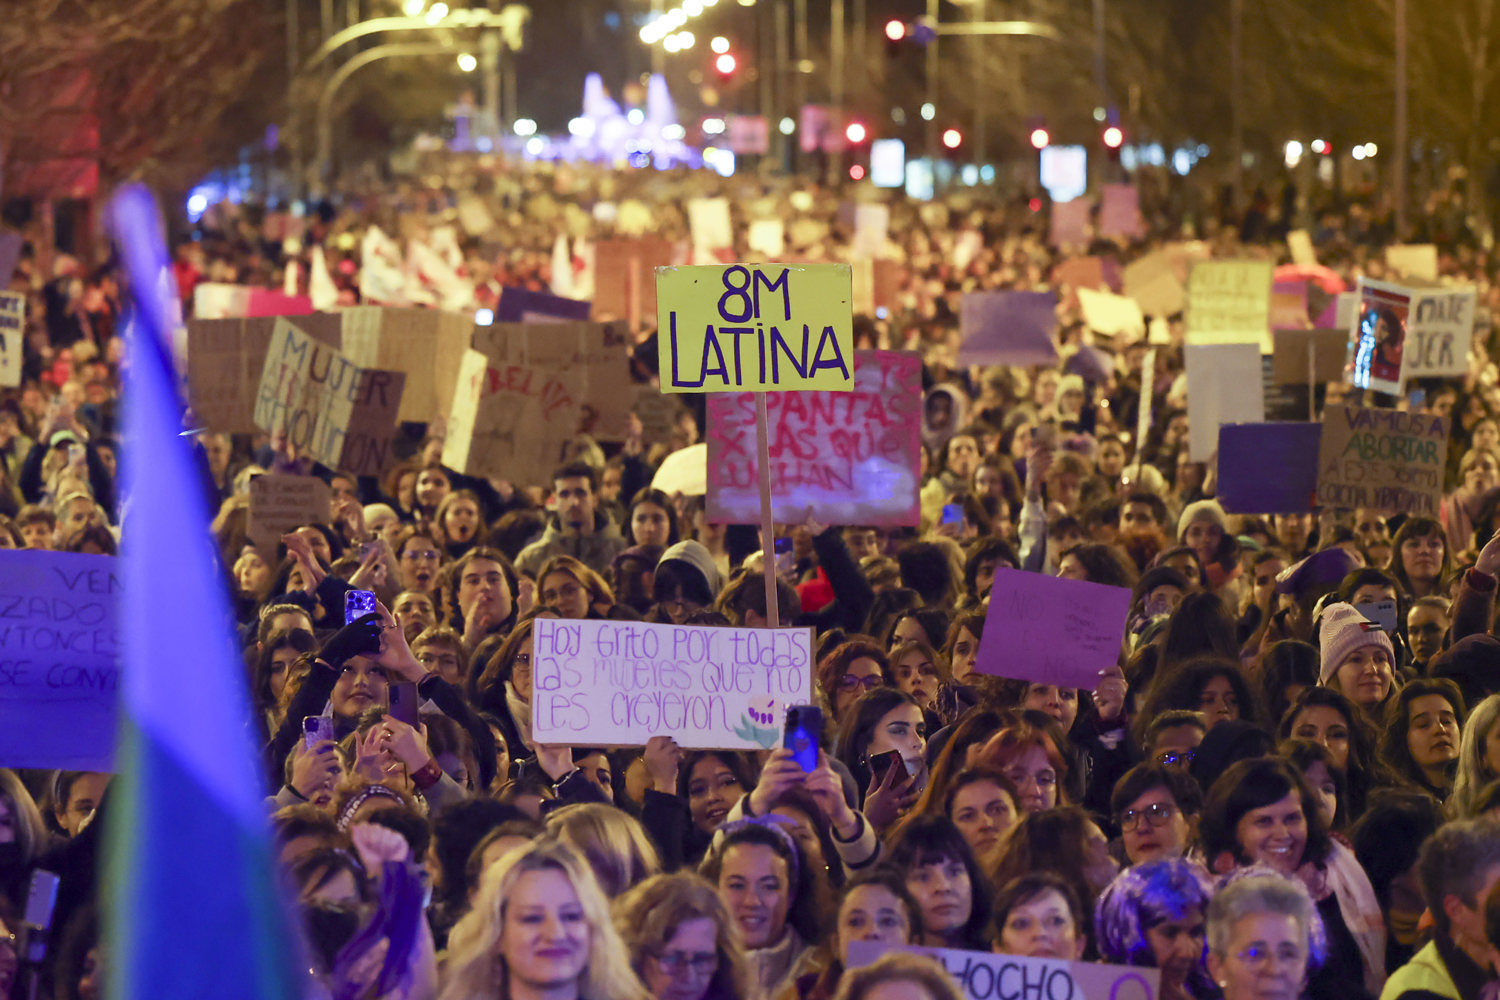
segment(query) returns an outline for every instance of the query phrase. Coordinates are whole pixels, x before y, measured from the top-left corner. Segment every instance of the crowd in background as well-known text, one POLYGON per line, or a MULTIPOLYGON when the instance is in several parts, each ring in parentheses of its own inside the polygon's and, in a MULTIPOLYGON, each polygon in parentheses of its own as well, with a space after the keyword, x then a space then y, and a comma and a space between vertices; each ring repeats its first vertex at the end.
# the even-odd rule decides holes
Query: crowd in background
MULTIPOLYGON (((1033 205, 895 203, 884 256, 897 265, 875 314, 855 316, 858 345, 923 352, 922 524, 902 530, 808 522, 777 527, 792 545, 777 567, 780 621, 814 629, 814 697, 826 720, 816 766, 806 771, 788 751, 685 750, 665 734, 635 749, 541 746, 531 736, 533 621, 542 616, 757 628, 768 620, 758 532, 708 522, 703 496, 666 495, 649 485, 662 459, 705 434, 701 396, 656 440, 635 417, 607 441, 579 437, 547 482, 469 476, 441 464, 442 419, 401 426, 400 462, 375 478, 315 466, 278 438, 205 432, 195 436, 252 701, 279 855, 302 906, 317 986, 332 996, 794 1000, 961 995, 931 961, 900 954, 856 970, 850 947, 871 941, 1157 968, 1163 999, 1479 997, 1500 966, 1500 642, 1493 629, 1500 567, 1500 384, 1483 327, 1466 377, 1426 384, 1418 406, 1453 418, 1441 518, 1360 509, 1273 516, 1227 514, 1215 499, 1215 469, 1190 459, 1181 315, 1151 317, 1153 332, 1106 336, 1087 327, 1057 267, 1082 254, 1126 263, 1185 234, 1147 203, 1148 238, 1055 249, 1033 205), (990 583, 1002 569, 1028 570, 1131 589, 1125 642, 1092 691, 1015 679, 980 655, 990 583), (980 290, 1058 290, 1058 365, 1038 368, 960 368, 954 360, 962 295, 980 290), (248 536, 248 481, 266 470, 318 475, 331 486, 331 516, 260 548, 248 536), (392 685, 415 686, 419 726, 391 714, 392 685), (345 625, 345 594, 377 594, 378 611, 345 625), (1397 610, 1385 628, 1358 608, 1387 601, 1397 610)), ((23 385, 0 393, 0 546, 115 554, 124 500, 117 493, 120 292, 108 263, 56 257, 48 274, 32 247, 12 284, 29 295, 23 385)), ((464 270, 482 304, 505 286, 548 288, 559 227, 610 235, 592 204, 631 196, 649 207, 649 232, 686 240, 685 196, 715 190, 700 177, 641 180, 539 168, 357 193, 310 215, 295 245, 264 237, 258 211, 224 206, 177 251, 179 292, 205 279, 280 287, 285 260, 324 245, 343 301, 358 301, 357 234, 368 224, 420 230, 469 195, 486 198, 499 230, 461 243, 464 270)), ((0 921, 13 932, 35 869, 63 876, 45 981, 58 1000, 99 995, 96 858, 109 803, 106 773, 0 771, 0 921)), ((725 182, 738 222, 781 213, 820 225, 796 259, 846 260, 853 229, 836 191, 725 182)), ((1321 262, 1347 278, 1385 276, 1381 251, 1361 213, 1330 207, 1311 231, 1321 262)), ((1226 225, 1200 215, 1189 223, 1215 256, 1283 260, 1290 219, 1271 214, 1226 225)), ((1478 287, 1482 313, 1498 305, 1493 256, 1460 237, 1441 246, 1442 274, 1478 287)), ((632 377, 649 385, 660 353, 648 328, 629 349, 632 377)), ((0 993, 17 982, 18 959, 0 932, 0 993)), ((1351 397, 1337 383, 1318 389, 1317 404, 1351 397)))

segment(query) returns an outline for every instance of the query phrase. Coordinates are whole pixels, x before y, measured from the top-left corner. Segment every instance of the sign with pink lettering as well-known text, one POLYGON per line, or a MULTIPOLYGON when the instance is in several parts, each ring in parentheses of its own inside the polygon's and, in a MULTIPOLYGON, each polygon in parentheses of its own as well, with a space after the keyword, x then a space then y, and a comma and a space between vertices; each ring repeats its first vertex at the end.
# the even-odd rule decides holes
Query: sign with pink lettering
POLYGON ((1118 664, 1131 600, 1130 589, 1016 570, 1000 570, 995 573, 976 668, 979 672, 1003 677, 1093 691, 1098 684, 1101 672, 1118 664))
MULTIPOLYGON (((814 518, 826 524, 892 526, 919 524, 921 357, 912 352, 856 351, 853 391, 798 391, 767 394, 772 517, 777 522, 803 522, 810 508, 814 518)), ((757 459, 755 393, 711 393, 707 398, 708 478, 707 509, 710 522, 759 524, 761 513, 757 459)))

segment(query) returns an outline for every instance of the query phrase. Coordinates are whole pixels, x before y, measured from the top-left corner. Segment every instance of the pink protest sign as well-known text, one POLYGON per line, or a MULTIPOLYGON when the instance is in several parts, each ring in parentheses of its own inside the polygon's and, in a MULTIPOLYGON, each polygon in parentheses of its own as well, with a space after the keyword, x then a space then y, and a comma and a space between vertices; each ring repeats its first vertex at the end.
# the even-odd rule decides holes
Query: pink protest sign
POLYGON ((997 676, 1089 690, 1096 688, 1102 671, 1118 663, 1131 600, 1129 589, 1015 570, 1001 570, 995 573, 976 670, 997 676))
POLYGON ((1087 243, 1090 208, 1089 202, 1083 198, 1076 198, 1067 202, 1053 202, 1051 210, 1050 243, 1056 247, 1072 245, 1081 246, 1087 243))
POLYGON ((1120 236, 1131 238, 1140 236, 1144 228, 1139 210, 1138 191, 1131 185, 1107 184, 1102 187, 1102 194, 1099 227, 1100 235, 1106 237, 1120 236))
MULTIPOLYGON (((767 394, 772 516, 775 521, 801 523, 811 507, 814 518, 826 524, 895 526, 919 524, 919 474, 921 402, 921 360, 911 352, 856 351, 853 392, 803 391, 767 394)), ((761 512, 756 445, 755 393, 711 393, 708 398, 708 461, 707 510, 710 522, 759 524, 761 512)))

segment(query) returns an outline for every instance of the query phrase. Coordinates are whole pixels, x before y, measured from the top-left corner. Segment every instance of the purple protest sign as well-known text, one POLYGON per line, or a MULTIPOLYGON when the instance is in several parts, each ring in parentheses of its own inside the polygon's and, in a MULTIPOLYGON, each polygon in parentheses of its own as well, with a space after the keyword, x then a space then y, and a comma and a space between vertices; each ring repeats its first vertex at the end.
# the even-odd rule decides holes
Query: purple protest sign
POLYGON ((1096 688, 1102 671, 1118 664, 1131 600, 1129 589, 1015 570, 1000 570, 995 573, 976 670, 997 676, 1089 690, 1096 688))
POLYGON ((1227 512, 1249 514, 1303 513, 1313 510, 1317 488, 1318 454, 1323 424, 1303 422, 1221 424, 1218 445, 1218 500, 1227 512), (1276 475, 1266 475, 1267 469, 1276 469, 1276 475))
POLYGON ((588 322, 593 303, 521 288, 507 286, 502 288, 495 312, 494 321, 501 323, 522 323, 558 321, 588 322))
POLYGON ((1057 322, 1056 311, 1057 297, 1051 292, 1001 291, 965 294, 961 306, 962 341, 958 355, 959 365, 1054 365, 1059 358, 1051 334, 1057 322))

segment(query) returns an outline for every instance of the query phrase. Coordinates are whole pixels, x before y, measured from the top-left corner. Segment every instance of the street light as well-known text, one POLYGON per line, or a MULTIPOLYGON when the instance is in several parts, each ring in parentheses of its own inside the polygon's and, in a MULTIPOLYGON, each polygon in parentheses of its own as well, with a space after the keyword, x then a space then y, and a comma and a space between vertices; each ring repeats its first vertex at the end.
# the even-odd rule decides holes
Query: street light
POLYGON ((846 138, 850 144, 857 145, 863 142, 867 136, 867 129, 862 123, 856 122, 851 122, 846 128, 846 138))
POLYGON ((415 17, 420 16, 425 6, 425 0, 405 0, 402 9, 404 14, 409 17, 415 17))
POLYGON ((906 25, 903 21, 896 19, 889 20, 885 27, 885 35, 890 42, 900 42, 906 37, 907 31, 906 25))
POLYGON ((1045 128, 1038 127, 1032 130, 1030 137, 1030 142, 1033 147, 1038 150, 1046 148, 1050 143, 1050 136, 1045 128))
POLYGON ((726 52, 718 56, 715 62, 715 68, 719 74, 726 77, 734 73, 737 66, 737 61, 733 55, 726 52))
POLYGON ((457 55, 457 63, 461 71, 465 73, 471 73, 477 68, 478 62, 475 56, 470 53, 464 52, 457 55))
POLYGON ((427 12, 426 19, 427 23, 434 25, 443 20, 449 13, 449 6, 440 0, 431 7, 427 12))
POLYGON ((710 43, 711 50, 717 54, 723 54, 728 52, 730 47, 730 42, 725 36, 715 36, 710 43))
POLYGON ((945 147, 951 150, 956 149, 961 145, 963 140, 962 134, 957 128, 949 128, 942 133, 942 142, 945 147))
POLYGON ((1124 132, 1117 126, 1111 125, 1104 130, 1102 136, 1103 141, 1106 147, 1110 149, 1119 149, 1123 143, 1124 139, 1124 132))
POLYGON ((534 135, 537 130, 537 125, 535 121, 528 118, 520 118, 515 121, 512 127, 515 134, 519 137, 529 137, 534 135))

